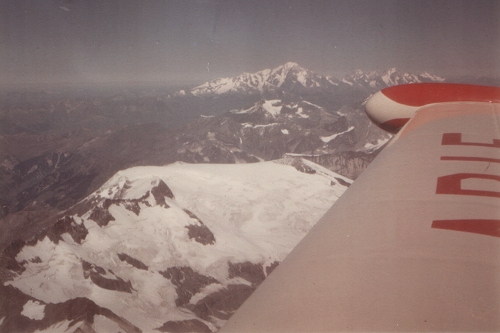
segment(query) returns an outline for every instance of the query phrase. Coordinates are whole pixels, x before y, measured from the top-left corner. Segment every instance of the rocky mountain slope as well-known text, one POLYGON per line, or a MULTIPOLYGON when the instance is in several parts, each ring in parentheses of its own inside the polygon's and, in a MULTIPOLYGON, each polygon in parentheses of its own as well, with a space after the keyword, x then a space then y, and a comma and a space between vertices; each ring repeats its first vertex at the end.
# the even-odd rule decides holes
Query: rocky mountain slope
MULTIPOLYGON (((278 159, 287 154, 291 156, 303 156, 311 159, 321 156, 357 151, 362 155, 369 155, 375 146, 386 142, 391 137, 370 124, 363 114, 357 114, 356 110, 348 109, 333 111, 305 101, 294 103, 285 103, 281 100, 261 100, 248 109, 230 111, 222 115, 202 118, 186 127, 178 137, 179 145, 178 152, 186 161, 201 162, 236 163, 278 159)), ((353 179, 358 175, 361 170, 338 168, 325 160, 322 165, 353 179)))
POLYGON ((177 163, 162 167, 137 167, 118 172, 97 191, 59 217, 55 223, 39 230, 31 230, 5 248, 0 257, 0 332, 155 332, 216 331, 296 244, 349 185, 348 179, 300 158, 288 158, 274 162, 232 165, 201 164, 193 165, 177 163))

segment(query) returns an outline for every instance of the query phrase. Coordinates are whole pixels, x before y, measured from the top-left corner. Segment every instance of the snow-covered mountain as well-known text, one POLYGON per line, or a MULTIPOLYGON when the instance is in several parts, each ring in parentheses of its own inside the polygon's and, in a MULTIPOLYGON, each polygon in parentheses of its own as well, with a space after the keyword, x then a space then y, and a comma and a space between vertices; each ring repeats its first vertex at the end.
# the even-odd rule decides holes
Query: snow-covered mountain
MULTIPOLYGON (((285 92, 311 90, 315 91, 317 90, 326 91, 333 93, 342 88, 342 86, 360 87, 372 90, 378 90, 393 85, 424 82, 441 82, 446 79, 425 72, 418 74, 414 74, 405 72, 401 72, 394 68, 381 72, 375 71, 365 72, 358 70, 351 74, 340 79, 329 76, 324 76, 303 68, 296 63, 289 62, 273 69, 267 69, 254 73, 246 73, 230 78, 221 78, 205 83, 190 90, 189 93, 195 96, 209 96, 235 93, 256 94, 270 92, 285 92)), ((182 90, 178 95, 186 95, 186 91, 182 90)))
POLYGON ((312 88, 319 87, 323 85, 336 85, 338 82, 332 81, 328 77, 322 76, 301 67, 296 63, 292 62, 288 62, 283 65, 273 69, 267 69, 254 73, 244 73, 238 76, 230 78, 220 78, 196 87, 190 90, 190 93, 196 96, 219 94, 239 92, 242 93, 262 93, 268 90, 274 90, 287 87, 289 88, 295 84, 299 84, 306 88, 312 88))
POLYGON ((415 74, 405 72, 401 72, 395 68, 390 69, 383 72, 374 71, 365 72, 358 70, 351 74, 344 77, 341 82, 348 85, 355 86, 369 87, 378 90, 391 86, 406 84, 428 82, 442 82, 446 80, 441 77, 424 72, 423 73, 415 74))
POLYGON ((350 181, 309 161, 298 158, 287 158, 275 162, 229 165, 175 163, 164 167, 136 167, 118 172, 97 191, 69 210, 49 227, 38 231, 31 238, 16 240, 2 252, 0 259, 0 332, 181 332, 192 331, 205 332, 216 331, 346 189, 350 181))

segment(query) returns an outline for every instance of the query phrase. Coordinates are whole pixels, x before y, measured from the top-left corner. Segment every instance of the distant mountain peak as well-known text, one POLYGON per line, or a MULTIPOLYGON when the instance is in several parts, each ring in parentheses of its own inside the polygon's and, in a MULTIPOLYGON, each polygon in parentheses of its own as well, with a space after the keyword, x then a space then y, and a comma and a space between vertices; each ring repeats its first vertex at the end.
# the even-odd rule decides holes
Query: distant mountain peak
POLYGON ((390 74, 398 72, 397 68, 393 67, 394 68, 391 68, 385 71, 387 74, 390 74))
POLYGON ((295 62, 288 62, 270 71, 272 72, 276 72, 281 70, 287 73, 292 72, 290 71, 295 72, 307 71, 309 70, 305 69, 295 62))
POLYGON ((270 72, 285 71, 287 72, 291 70, 305 70, 295 62, 287 62, 273 69, 269 69, 270 72))
POLYGON ((301 67, 297 64, 299 63, 294 62, 290 62, 292 61, 286 63, 282 66, 285 67, 290 67, 288 68, 295 67, 301 67))

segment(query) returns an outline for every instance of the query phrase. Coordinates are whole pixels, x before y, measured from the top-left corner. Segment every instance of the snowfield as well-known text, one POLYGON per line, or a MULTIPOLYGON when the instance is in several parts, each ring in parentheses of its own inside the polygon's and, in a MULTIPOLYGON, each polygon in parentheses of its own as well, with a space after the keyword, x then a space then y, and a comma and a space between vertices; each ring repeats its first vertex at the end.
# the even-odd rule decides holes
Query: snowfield
MULTIPOLYGON (((85 228, 88 232, 80 242, 72 233, 63 233, 57 243, 46 237, 31 245, 26 244, 14 259, 26 268, 21 274, 5 284, 13 286, 33 299, 25 303, 22 315, 36 321, 44 318, 45 304, 61 303, 74 298, 83 297, 112 312, 144 332, 152 332, 168 321, 200 320, 213 332, 226 321, 218 317, 199 317, 189 309, 208 296, 226 289, 231 285, 253 285, 244 275, 237 276, 231 275, 231 265, 249 263, 262 265, 264 272, 275 263, 281 261, 346 189, 338 180, 350 181, 346 178, 320 167, 309 161, 303 163, 310 173, 300 172, 292 166, 298 159, 292 159, 275 162, 227 165, 178 163, 161 167, 136 167, 118 172, 84 202, 93 204, 86 213, 71 215, 73 228, 85 228), (168 268, 188 267, 209 281, 190 296, 187 304, 180 306, 176 280, 169 275, 168 268), (191 228, 207 228, 213 235, 214 241, 200 241, 190 236, 191 228), (102 212, 106 206, 110 219, 106 224, 96 222, 96 211, 102 212), (154 191, 162 186, 164 191, 161 199, 154 191)), ((125 325, 117 320, 97 314, 92 325, 95 332, 105 332, 125 325)), ((67 321, 48 327, 47 331, 64 331, 68 326, 67 321)))

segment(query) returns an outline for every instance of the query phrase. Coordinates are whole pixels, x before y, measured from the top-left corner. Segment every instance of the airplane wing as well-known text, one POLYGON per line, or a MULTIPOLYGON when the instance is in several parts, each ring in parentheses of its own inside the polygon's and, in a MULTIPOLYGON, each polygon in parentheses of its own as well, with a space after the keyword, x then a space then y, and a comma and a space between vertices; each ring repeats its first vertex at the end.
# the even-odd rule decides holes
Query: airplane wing
MULTIPOLYGON (((380 124, 395 119, 408 117, 394 113, 388 118, 378 118, 386 106, 383 102, 384 96, 411 114, 411 118, 382 152, 286 258, 228 321, 220 332, 335 332, 358 331, 372 332, 407 331, 500 331, 500 102, 500 88, 482 87, 490 92, 473 95, 474 87, 457 86, 456 97, 424 98, 415 103, 406 102, 412 95, 410 87, 399 88, 407 95, 398 100, 398 91, 377 93, 368 104, 370 117, 380 124), (459 99, 464 92, 470 98, 459 99)), ((435 90, 414 84, 418 96, 420 89, 435 90)), ((400 120, 389 125, 402 125, 400 120)))

